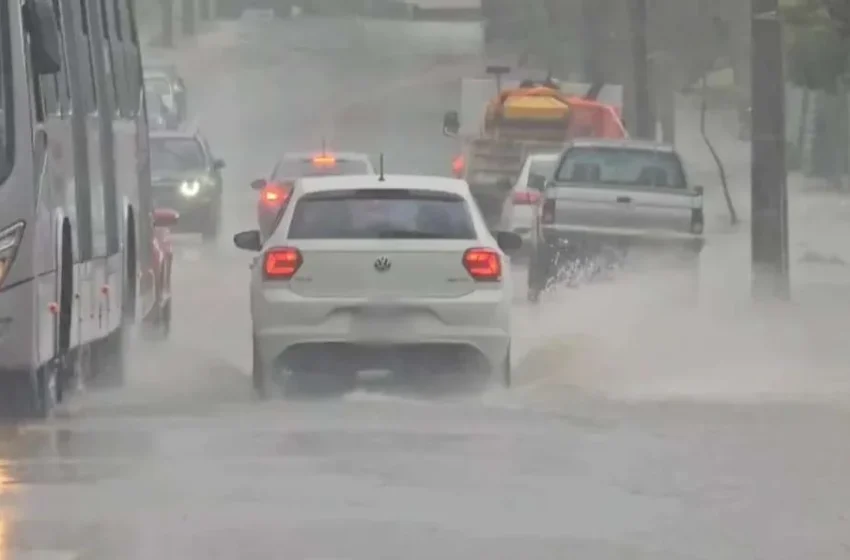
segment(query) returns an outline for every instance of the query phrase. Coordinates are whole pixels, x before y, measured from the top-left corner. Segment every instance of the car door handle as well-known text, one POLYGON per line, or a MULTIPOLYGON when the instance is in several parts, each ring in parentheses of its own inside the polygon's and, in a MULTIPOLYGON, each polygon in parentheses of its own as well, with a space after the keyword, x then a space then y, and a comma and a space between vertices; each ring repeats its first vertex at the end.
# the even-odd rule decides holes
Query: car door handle
POLYGON ((627 204, 632 202, 632 198, 627 196, 619 196, 621 197, 617 197, 616 202, 618 203, 622 203, 627 204))

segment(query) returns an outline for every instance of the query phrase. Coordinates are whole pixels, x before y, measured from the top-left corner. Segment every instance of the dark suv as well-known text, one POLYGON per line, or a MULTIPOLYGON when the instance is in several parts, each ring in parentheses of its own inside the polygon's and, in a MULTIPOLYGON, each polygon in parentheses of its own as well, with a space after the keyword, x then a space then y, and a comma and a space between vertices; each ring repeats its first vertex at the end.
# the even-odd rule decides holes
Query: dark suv
POLYGON ((199 133, 174 131, 157 131, 150 134, 150 154, 154 206, 175 209, 180 214, 177 231, 200 232, 206 242, 217 238, 221 220, 223 187, 221 172, 225 165, 224 161, 214 157, 206 140, 199 133))

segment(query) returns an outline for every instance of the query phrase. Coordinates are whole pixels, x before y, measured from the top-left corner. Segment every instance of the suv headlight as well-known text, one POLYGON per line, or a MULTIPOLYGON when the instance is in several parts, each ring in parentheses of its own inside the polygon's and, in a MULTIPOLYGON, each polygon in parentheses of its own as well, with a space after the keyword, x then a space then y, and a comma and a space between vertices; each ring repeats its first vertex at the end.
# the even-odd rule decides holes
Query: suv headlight
POLYGON ((0 286, 3 283, 14 260, 22 238, 25 226, 24 221, 19 221, 0 231, 0 286))
POLYGON ((185 181, 181 184, 180 188, 180 192, 183 196, 188 197, 193 197, 198 195, 201 190, 201 181, 197 180, 191 181, 185 181))

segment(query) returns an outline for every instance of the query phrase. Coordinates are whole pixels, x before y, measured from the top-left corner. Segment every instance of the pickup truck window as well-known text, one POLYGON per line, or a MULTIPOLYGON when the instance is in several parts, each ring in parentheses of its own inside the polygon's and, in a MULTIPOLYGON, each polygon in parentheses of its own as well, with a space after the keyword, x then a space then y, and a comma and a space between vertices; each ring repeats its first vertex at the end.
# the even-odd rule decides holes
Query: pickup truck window
POLYGON ((633 186, 684 189, 686 185, 685 175, 680 160, 675 154, 646 150, 598 147, 576 147, 568 150, 562 160, 556 175, 556 181, 565 182, 590 183, 601 186, 633 186))

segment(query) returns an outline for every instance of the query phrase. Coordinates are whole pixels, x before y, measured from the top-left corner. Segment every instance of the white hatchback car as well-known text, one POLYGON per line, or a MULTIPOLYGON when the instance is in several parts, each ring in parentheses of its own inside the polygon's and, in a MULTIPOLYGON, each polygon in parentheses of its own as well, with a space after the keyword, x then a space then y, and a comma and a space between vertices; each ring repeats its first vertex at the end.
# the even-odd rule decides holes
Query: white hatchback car
POLYGON ((518 249, 522 240, 513 232, 489 233, 464 180, 441 177, 364 175, 297 179, 294 183, 290 200, 276 228, 264 244, 255 229, 234 235, 236 247, 261 253, 254 262, 250 283, 253 332, 253 382, 258 394, 265 397, 274 378, 281 376, 298 390, 324 387, 329 380, 335 388, 352 386, 360 371, 382 370, 400 374, 456 374, 486 381, 495 375, 506 385, 510 383, 510 324, 512 293, 510 265, 505 252, 518 249))
POLYGON ((529 155, 524 164, 516 182, 513 186, 508 208, 508 222, 511 230, 521 236, 524 240, 528 239, 534 220, 534 215, 540 195, 547 181, 552 175, 561 153, 557 153, 541 153, 529 155))

